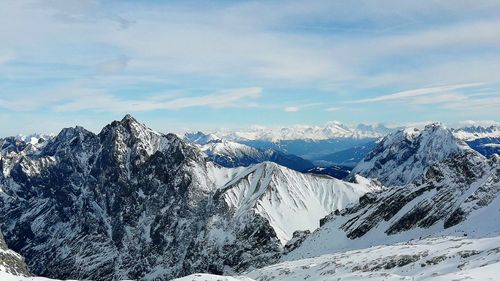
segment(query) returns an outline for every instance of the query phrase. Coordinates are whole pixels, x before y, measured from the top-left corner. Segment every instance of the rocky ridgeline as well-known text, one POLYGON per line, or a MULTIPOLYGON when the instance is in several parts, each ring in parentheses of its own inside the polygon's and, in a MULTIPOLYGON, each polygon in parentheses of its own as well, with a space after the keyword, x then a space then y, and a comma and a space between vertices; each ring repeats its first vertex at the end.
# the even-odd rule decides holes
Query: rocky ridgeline
POLYGON ((276 233, 278 224, 270 224, 269 217, 279 215, 264 208, 266 196, 280 196, 295 204, 288 209, 305 216, 307 208, 320 210, 307 217, 319 226, 319 219, 335 209, 357 201, 368 189, 335 180, 303 175, 287 169, 285 174, 279 172, 285 168, 265 163, 246 172, 241 171, 246 168, 225 169, 209 161, 199 149, 173 134, 161 134, 151 130, 130 116, 126 116, 123 120, 112 122, 97 135, 80 127, 64 129, 57 136, 32 144, 0 140, 2 151, 0 161, 0 220, 5 237, 10 247, 24 256, 33 274, 61 279, 119 280, 123 279, 166 280, 196 272, 223 273, 264 266, 275 261, 282 255, 288 233, 299 229, 284 229, 282 234, 276 233), (313 192, 316 187, 326 194, 340 193, 346 199, 338 204, 325 204, 321 193, 313 192), (290 193, 287 188, 299 188, 309 184, 303 181, 313 181, 308 197, 297 191, 290 193), (346 185, 356 192, 348 194, 339 190, 346 185), (260 190, 259 196, 252 196, 256 187, 260 190))

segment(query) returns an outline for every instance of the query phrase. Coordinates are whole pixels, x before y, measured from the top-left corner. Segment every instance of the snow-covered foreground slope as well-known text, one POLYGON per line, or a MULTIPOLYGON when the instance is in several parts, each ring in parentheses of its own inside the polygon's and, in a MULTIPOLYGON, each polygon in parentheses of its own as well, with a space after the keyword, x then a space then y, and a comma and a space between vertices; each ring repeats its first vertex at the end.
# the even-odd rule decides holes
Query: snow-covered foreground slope
POLYGON ((431 237, 395 244, 390 244, 350 251, 341 252, 293 261, 287 261, 248 272, 239 277, 225 277, 196 274, 179 279, 175 281, 226 280, 249 280, 245 278, 258 281, 289 281, 310 280, 319 281, 342 280, 497 280, 500 273, 500 237, 474 239, 452 236, 431 237))
POLYGON ((242 276, 225 276, 208 274, 199 273, 195 274, 172 280, 173 281, 255 281, 255 280, 248 277, 242 276))
POLYGON ((360 197, 369 192, 379 191, 381 187, 366 179, 358 178, 363 184, 348 183, 334 178, 299 173, 270 162, 265 162, 244 170, 224 187, 224 197, 229 206, 236 210, 235 217, 241 216, 252 209, 269 221, 281 242, 284 244, 292 238, 295 231, 300 230, 306 230, 313 231, 319 227, 319 220, 328 214, 336 210, 340 210, 351 204, 357 204, 360 197))
POLYGON ((384 245, 352 251, 343 252, 306 259, 285 262, 253 271, 245 275, 256 280, 326 280, 366 280, 432 280, 436 279, 447 280, 453 276, 453 280, 466 280, 470 277, 475 280, 497 280, 500 269, 500 237, 477 239, 468 239, 461 237, 436 237, 390 245, 384 245))

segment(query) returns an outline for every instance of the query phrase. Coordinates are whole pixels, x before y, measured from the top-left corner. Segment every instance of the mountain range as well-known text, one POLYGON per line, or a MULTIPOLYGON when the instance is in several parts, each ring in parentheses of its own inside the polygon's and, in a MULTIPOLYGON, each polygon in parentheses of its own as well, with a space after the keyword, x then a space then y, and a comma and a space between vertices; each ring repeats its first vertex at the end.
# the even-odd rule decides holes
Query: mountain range
MULTIPOLYGON (((283 159, 295 159, 283 151, 257 148, 217 134, 187 134, 183 137, 155 132, 128 114, 121 121, 114 121, 95 134, 81 127, 67 128, 54 136, 29 138, 11 137, 0 140, 0 221, 5 243, 0 235, 0 277, 7 280, 28 280, 30 274, 60 279, 122 280, 127 279, 154 280, 293 280, 328 280, 339 277, 358 279, 440 278, 444 280, 461 276, 490 277, 500 270, 498 245, 500 198, 500 159, 498 155, 486 156, 473 149, 461 132, 436 123, 422 129, 404 128, 376 138, 369 150, 344 181, 329 176, 304 173, 276 164, 283 159), (277 159, 269 156, 271 152, 283 154, 277 159)), ((345 138, 361 140, 360 134, 345 133, 345 138)), ((349 131, 338 124, 331 124, 339 130, 349 131)), ((313 144, 327 140, 307 140, 313 144)), ((282 141, 268 138, 273 143, 282 141)))
POLYGON ((342 209, 366 193, 381 188, 365 179, 360 183, 349 183, 334 179, 299 173, 273 163, 265 162, 252 166, 228 169, 208 160, 207 156, 197 147, 172 134, 163 134, 153 131, 129 115, 120 121, 115 121, 105 127, 97 135, 80 127, 64 129, 55 137, 35 145, 9 139, 2 140, 0 211, 3 232, 9 246, 25 257, 29 268, 33 274, 57 278, 115 280, 135 278, 150 280, 171 278, 199 271, 218 273, 238 271, 267 264, 279 258, 295 231, 312 231, 319 226, 319 220, 332 211, 342 209), (285 219, 292 214, 296 220, 292 225, 285 219))

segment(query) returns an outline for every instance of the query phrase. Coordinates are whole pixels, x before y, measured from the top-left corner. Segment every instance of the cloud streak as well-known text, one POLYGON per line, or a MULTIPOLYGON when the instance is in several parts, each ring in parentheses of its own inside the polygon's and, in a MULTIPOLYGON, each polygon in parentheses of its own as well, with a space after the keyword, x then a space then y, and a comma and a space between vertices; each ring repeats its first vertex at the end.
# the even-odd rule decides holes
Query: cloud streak
POLYGON ((175 110, 194 107, 206 107, 218 109, 222 108, 237 107, 243 108, 255 105, 255 100, 262 96, 262 88, 258 87, 225 90, 219 93, 201 96, 168 98, 168 99, 154 97, 131 100, 120 99, 114 96, 96 91, 81 96, 69 102, 54 106, 53 109, 58 112, 79 111, 86 110, 110 112, 135 112, 161 110, 175 110))
MULTIPOLYGON (((367 103, 403 101, 406 100, 416 98, 423 96, 440 94, 444 93, 448 93, 455 90, 470 88, 478 87, 483 85, 483 83, 470 83, 466 84, 451 85, 443 86, 439 86, 423 88, 408 90, 386 95, 379 96, 372 98, 363 99, 346 102, 349 103, 367 103)), ((450 97, 450 95, 440 95, 440 97, 450 97)), ((421 99, 421 103, 425 103, 427 102, 421 99)))

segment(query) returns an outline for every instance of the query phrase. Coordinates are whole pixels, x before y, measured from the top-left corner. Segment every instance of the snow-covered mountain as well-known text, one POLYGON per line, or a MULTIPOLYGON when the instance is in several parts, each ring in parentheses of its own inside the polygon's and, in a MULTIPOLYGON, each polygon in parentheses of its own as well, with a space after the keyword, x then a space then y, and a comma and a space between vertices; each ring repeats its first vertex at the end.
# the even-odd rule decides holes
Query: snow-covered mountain
POLYGON ((22 140, 16 140, 15 145, 8 139, 2 140, 0 187, 0 221, 8 246, 24 256, 32 273, 53 278, 112 280, 128 279, 165 280, 201 271, 213 273, 238 272, 251 267, 262 267, 277 260, 300 235, 319 226, 319 220, 327 214, 358 202, 359 196, 381 188, 367 179, 358 178, 359 184, 347 183, 327 177, 302 174, 270 162, 265 162, 254 166, 229 169, 215 164, 197 147, 172 134, 163 134, 153 131, 128 115, 120 121, 113 121, 97 135, 81 127, 67 128, 34 149, 22 140))
POLYGON ((225 167, 230 167, 247 166, 268 161, 274 162, 283 166, 299 171, 305 171, 314 167, 312 163, 300 157, 293 155, 289 155, 274 149, 262 149, 256 148, 243 144, 222 139, 213 134, 206 135, 201 132, 186 134, 184 138, 196 144, 213 161, 225 167))
POLYGON ((204 145, 210 142, 217 141, 221 141, 222 139, 216 135, 212 133, 206 134, 200 131, 194 133, 190 132, 184 134, 184 138, 189 141, 200 145, 204 145))
POLYGON ((324 140, 336 138, 351 138, 355 139, 376 138, 382 137, 392 130, 382 125, 369 125, 361 124, 354 128, 345 125, 335 121, 327 123, 325 126, 300 126, 269 128, 259 127, 246 130, 237 131, 221 130, 214 134, 225 139, 235 141, 256 140, 276 142, 286 140, 324 140))
POLYGON ((492 125, 488 127, 476 126, 470 126, 457 129, 453 129, 453 134, 459 139, 466 141, 471 141, 476 139, 485 138, 500 138, 500 126, 492 125))
POLYGON ((500 154, 500 127, 493 125, 488 127, 474 126, 466 127, 458 129, 453 130, 454 135, 458 138, 465 141, 470 147, 487 157, 489 157, 495 154, 500 154))
MULTIPOLYGON (((349 127, 338 122, 331 122, 323 127, 317 126, 299 126, 270 128, 258 127, 246 130, 220 130, 214 133, 205 134, 201 132, 193 133, 186 133, 185 138, 193 142, 204 145, 209 142, 220 140, 228 141, 246 145, 257 149, 264 150, 272 149, 275 151, 291 155, 296 155, 310 161, 322 161, 324 157, 336 152, 349 149, 357 146, 361 146, 378 139, 395 130, 386 127, 382 125, 369 125, 361 124, 356 127, 349 127)), ((351 162, 360 160, 359 156, 354 155, 347 158, 357 158, 351 162)), ((330 165, 339 163, 329 161, 330 165)))
POLYGON ((295 231, 300 230, 306 230, 313 231, 319 227, 319 219, 336 210, 340 210, 355 202, 366 193, 380 190, 380 186, 363 178, 357 178, 362 184, 350 183, 335 179, 308 174, 299 173, 270 162, 265 162, 244 170, 231 180, 221 190, 225 195, 226 201, 231 208, 238 210, 236 214, 237 217, 253 208, 257 213, 269 221, 277 236, 283 244, 291 240, 295 231))
POLYGON ((427 236, 449 235, 475 237, 496 236, 500 235, 500 223, 498 219, 500 208, 500 159, 497 155, 489 159, 464 145, 460 140, 450 137, 450 131, 438 125, 427 126, 423 131, 402 131, 389 136, 381 143, 378 151, 369 157, 376 161, 369 160, 373 164, 364 174, 376 175, 384 183, 395 182, 406 185, 385 187, 382 191, 365 195, 360 200, 360 204, 340 212, 334 212, 322 220, 322 226, 299 246, 284 258, 289 260, 300 259, 342 250, 358 249, 386 243, 402 242, 427 236), (398 158, 398 151, 405 156, 398 158), (436 141, 428 141, 431 137, 436 141), (393 163, 399 161, 398 166, 393 163))
POLYGON ((421 176, 430 165, 439 161, 459 154, 463 152, 472 152, 473 150, 464 142, 454 137, 453 132, 437 122, 426 126, 423 130, 415 128, 405 128, 389 135, 382 139, 376 146, 352 171, 353 174, 360 174, 366 177, 375 178, 381 181, 386 185, 403 185, 413 182, 416 178, 421 176))

